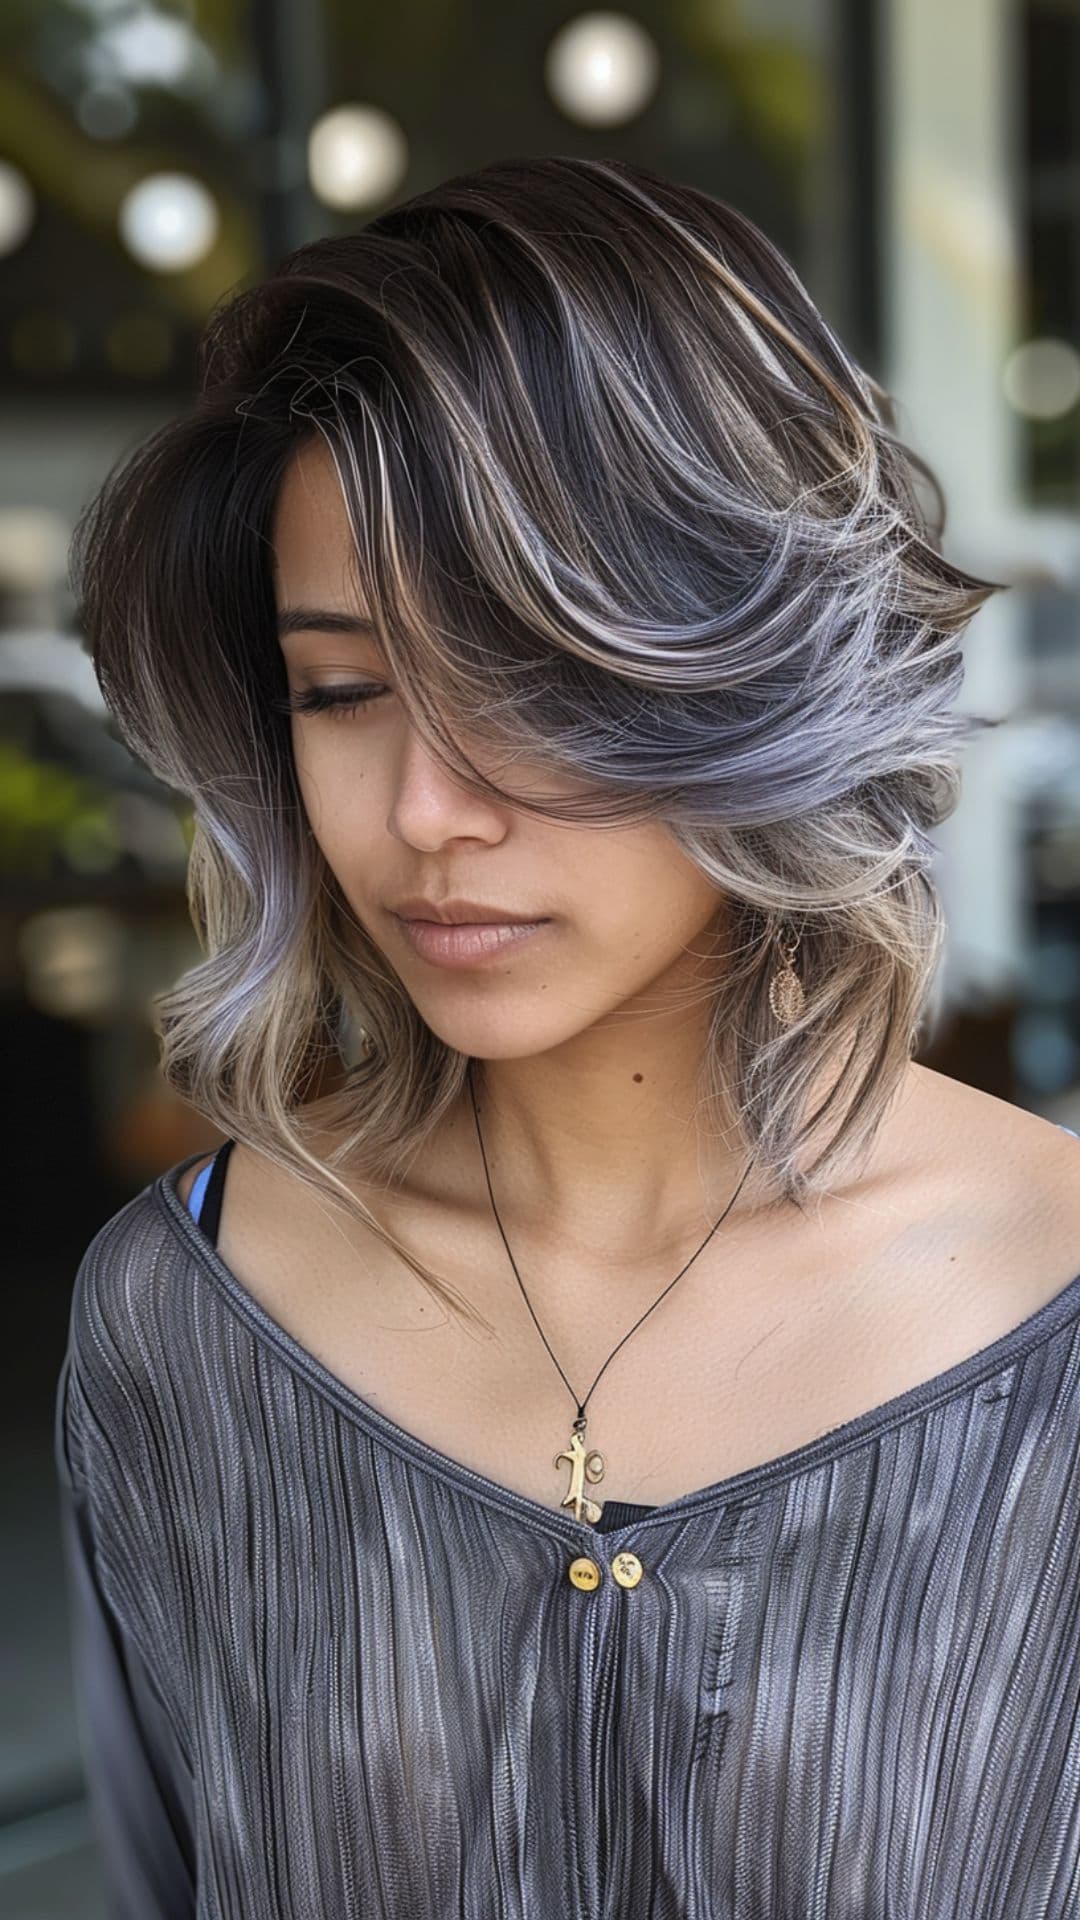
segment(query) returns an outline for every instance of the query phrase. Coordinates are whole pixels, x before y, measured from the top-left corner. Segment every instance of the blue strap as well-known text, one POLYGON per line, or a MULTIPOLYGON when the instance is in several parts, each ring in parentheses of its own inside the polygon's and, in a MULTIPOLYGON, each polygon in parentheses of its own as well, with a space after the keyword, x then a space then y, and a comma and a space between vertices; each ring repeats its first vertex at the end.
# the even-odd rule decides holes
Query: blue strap
POLYGON ((210 1160, 200 1171, 192 1185, 188 1197, 188 1208, 197 1222, 200 1216, 207 1186, 213 1167, 213 1160, 210 1160))

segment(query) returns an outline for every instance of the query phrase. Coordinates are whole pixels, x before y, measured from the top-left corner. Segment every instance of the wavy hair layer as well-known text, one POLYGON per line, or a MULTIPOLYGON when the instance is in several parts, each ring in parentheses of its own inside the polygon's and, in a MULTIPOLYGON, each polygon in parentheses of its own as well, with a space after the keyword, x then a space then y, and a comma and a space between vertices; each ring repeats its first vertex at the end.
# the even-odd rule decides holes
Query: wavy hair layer
POLYGON ((728 942, 701 1074, 702 1112, 737 1112, 740 1137, 776 1195, 801 1206, 860 1165, 922 1033, 944 932, 930 832, 957 804, 961 746, 987 720, 959 711, 962 630, 999 583, 978 578, 942 558, 943 498, 934 474, 896 435, 893 402, 841 345, 787 261, 750 220, 712 196, 623 161, 554 157, 492 163, 383 212, 358 232, 301 246, 262 284, 233 295, 212 314, 201 346, 197 401, 113 471, 75 531, 73 577, 102 692, 130 749, 195 808, 187 894, 204 957, 157 1000, 166 1081, 224 1133, 248 1142, 367 1224, 449 1303, 454 1293, 383 1229, 338 1170, 391 1187, 462 1090, 469 1060, 434 1035, 347 906, 306 825, 293 766, 268 538, 282 471, 301 443, 319 436, 333 457, 354 534, 358 581, 412 722, 441 761, 473 789, 565 821, 659 821, 723 896, 728 942), (318 1110, 337 1146, 320 1156, 304 1097, 319 1064, 339 1055, 351 1022, 371 1047, 318 1110), (779 1031, 766 1000, 782 929, 801 934, 802 1018, 779 1031), (566 799, 530 793, 522 769, 569 775, 566 799), (494 784, 494 764, 514 767, 512 786, 494 784))

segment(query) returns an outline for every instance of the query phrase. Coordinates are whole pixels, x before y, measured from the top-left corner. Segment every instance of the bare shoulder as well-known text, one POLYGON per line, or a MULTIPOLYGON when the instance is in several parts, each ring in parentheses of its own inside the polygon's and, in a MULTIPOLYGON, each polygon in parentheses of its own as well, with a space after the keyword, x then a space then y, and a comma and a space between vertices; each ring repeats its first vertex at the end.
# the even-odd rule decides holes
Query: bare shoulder
MULTIPOLYGON (((262 1154, 254 1151, 243 1142, 236 1141, 229 1156, 228 1181, 229 1216, 233 1222, 240 1213, 251 1213, 269 1226, 278 1215, 294 1215, 305 1194, 302 1184, 262 1154)), ((177 1184, 178 1195, 186 1204, 197 1178, 214 1157, 212 1152, 203 1156, 187 1169, 177 1184)))
POLYGON ((1013 1165, 1027 1173, 1044 1172, 1075 1187, 1080 1157, 1080 1139, 1054 1122, 1024 1108, 924 1066, 911 1067, 910 1112, 937 1129, 957 1128, 953 1143, 966 1159, 988 1172, 1006 1155, 1005 1167, 1013 1165))
MULTIPOLYGON (((235 1141, 229 1157, 228 1184, 230 1217, 242 1208, 251 1208, 267 1219, 272 1219, 279 1207, 293 1212, 304 1190, 292 1175, 284 1175, 277 1165, 242 1142, 235 1141)), ((187 1169, 176 1184, 179 1197, 186 1205, 197 1178, 214 1159, 214 1150, 202 1156, 187 1169)))
POLYGON ((949 1202, 946 1212, 970 1218, 972 1233, 1008 1259, 1026 1258, 1040 1272, 1065 1278, 1080 1271, 1080 1138, 1041 1116, 930 1069, 914 1065, 899 1125, 928 1190, 940 1185, 949 1202))
MULTIPOLYGON (((347 1261, 354 1274, 379 1257, 381 1242, 360 1217, 349 1212, 345 1201, 312 1186, 299 1174, 244 1141, 234 1139, 229 1155, 216 1243, 223 1257, 242 1278, 257 1274, 264 1288, 277 1274, 283 1285, 310 1271, 313 1262, 347 1261)), ((348 1172, 342 1175, 347 1192, 373 1217, 390 1228, 409 1227, 413 1209, 407 1185, 400 1194, 374 1187, 348 1172)), ((308 1148, 326 1164, 331 1163, 335 1140, 312 1125, 307 1135, 308 1148)), ((188 1167, 177 1189, 185 1203, 195 1181, 213 1155, 209 1155, 188 1167)))

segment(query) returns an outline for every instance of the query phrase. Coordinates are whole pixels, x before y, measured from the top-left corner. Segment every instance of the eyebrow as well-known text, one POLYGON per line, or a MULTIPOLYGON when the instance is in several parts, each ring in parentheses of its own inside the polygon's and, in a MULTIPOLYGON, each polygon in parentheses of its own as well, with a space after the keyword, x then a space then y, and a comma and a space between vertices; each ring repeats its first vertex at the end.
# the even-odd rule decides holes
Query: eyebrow
POLYGON ((341 611, 302 606, 280 609, 277 619, 278 637, 301 631, 320 631, 330 633, 348 633, 375 637, 375 626, 364 618, 341 611))

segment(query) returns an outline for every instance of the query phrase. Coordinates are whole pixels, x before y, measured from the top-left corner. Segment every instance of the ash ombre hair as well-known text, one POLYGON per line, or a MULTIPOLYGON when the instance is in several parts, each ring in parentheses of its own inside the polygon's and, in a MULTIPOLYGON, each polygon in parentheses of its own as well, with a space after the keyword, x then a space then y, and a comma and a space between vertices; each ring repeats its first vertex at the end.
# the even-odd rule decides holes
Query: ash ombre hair
POLYGON ((454 1292, 380 1227, 337 1171, 391 1186, 462 1091, 469 1060, 430 1031, 392 969, 353 917, 309 830, 295 777, 268 541, 278 484, 297 447, 319 436, 332 455, 354 533, 357 583, 409 717, 433 753, 473 790, 562 821, 599 826, 658 820, 722 896, 724 948, 700 1089, 702 1121, 731 1112, 772 1193, 801 1206, 860 1165, 920 1038, 945 930, 928 834, 957 804, 961 745, 989 721, 958 711, 964 626, 997 587, 942 558, 942 490, 925 464, 897 438, 891 400, 842 347, 787 261, 748 218, 704 192, 621 161, 554 157, 492 163, 381 213, 358 232, 301 246, 264 283, 229 298, 206 326, 194 409, 159 431, 112 474, 75 531, 73 576, 102 691, 131 750, 195 807, 188 898, 204 957, 158 1000, 165 1079, 193 1107, 361 1218, 448 1302, 454 1292), (351 1024, 370 1035, 371 1050, 318 1108, 337 1145, 320 1158, 303 1094, 351 1024), (767 1006, 780 935, 797 931, 806 1010, 782 1030, 767 1006), (522 767, 567 776, 565 799, 530 793, 522 767), (505 788, 490 769, 520 762, 505 788))

